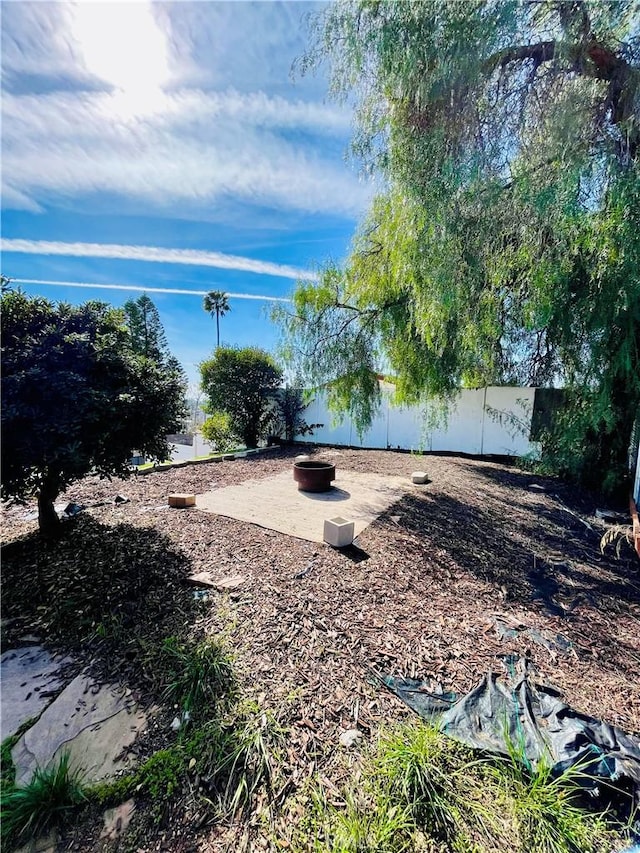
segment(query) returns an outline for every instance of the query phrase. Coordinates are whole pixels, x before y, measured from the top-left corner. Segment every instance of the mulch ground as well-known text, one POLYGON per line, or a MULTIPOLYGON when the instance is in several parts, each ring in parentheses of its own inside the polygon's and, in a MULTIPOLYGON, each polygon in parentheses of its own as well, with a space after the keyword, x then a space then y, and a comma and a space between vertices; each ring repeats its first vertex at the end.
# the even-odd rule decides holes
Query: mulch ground
MULTIPOLYGON (((267 456, 181 468, 113 482, 89 478, 73 487, 59 500, 88 505, 84 513, 101 525, 123 524, 168 537, 188 571, 245 575, 245 584, 230 594, 212 593, 202 619, 208 632, 223 631, 232 645, 244 690, 266 707, 287 708, 289 783, 293 787, 319 769, 330 786, 339 785, 339 763, 334 763, 341 730, 358 727, 368 739, 383 725, 408 713, 394 697, 372 684, 371 670, 426 678, 455 691, 467 691, 490 669, 501 670, 500 657, 512 653, 529 656, 541 679, 561 689, 569 705, 640 735, 640 562, 625 545, 620 558, 600 551, 600 539, 606 528, 592 514, 603 502, 554 481, 496 463, 463 458, 431 456, 418 459, 403 453, 321 448, 313 455, 333 460, 338 468, 399 475, 426 469, 431 481, 400 500, 359 536, 355 546, 343 552, 195 509, 171 510, 166 507, 169 492, 198 493, 251 479, 266 478, 290 467, 297 450, 278 450, 267 456), (112 504, 118 492, 130 498, 128 504, 112 504)), ((7 543, 34 533, 36 523, 30 507, 9 509, 4 516, 2 539, 7 543)))

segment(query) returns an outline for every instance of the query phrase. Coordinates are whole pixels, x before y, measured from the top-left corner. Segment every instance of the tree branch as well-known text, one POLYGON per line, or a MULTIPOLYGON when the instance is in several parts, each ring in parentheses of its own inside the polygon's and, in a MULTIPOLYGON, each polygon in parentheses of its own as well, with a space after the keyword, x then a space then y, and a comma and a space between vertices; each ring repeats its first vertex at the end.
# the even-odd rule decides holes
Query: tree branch
MULTIPOLYGON (((521 45, 503 49, 488 59, 484 64, 484 69, 489 75, 497 69, 503 70, 513 63, 532 61, 534 65, 533 75, 539 66, 557 59, 565 59, 569 70, 583 77, 598 80, 609 83, 607 103, 611 110, 611 122, 618 126, 634 116, 635 97, 640 87, 640 70, 632 65, 624 58, 594 38, 590 38, 578 43, 568 44, 552 40, 545 41, 529 45, 521 45)), ((630 157, 634 158, 637 151, 639 140, 639 130, 634 126, 629 135, 627 149, 630 157)))

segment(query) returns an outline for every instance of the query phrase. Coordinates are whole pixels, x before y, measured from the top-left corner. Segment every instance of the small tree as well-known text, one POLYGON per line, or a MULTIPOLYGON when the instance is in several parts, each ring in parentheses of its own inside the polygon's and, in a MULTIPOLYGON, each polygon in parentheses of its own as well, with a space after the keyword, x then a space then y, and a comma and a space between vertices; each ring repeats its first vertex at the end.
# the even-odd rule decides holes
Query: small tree
POLYGON ((2 364, 2 497, 19 503, 37 495, 40 530, 48 534, 57 528, 59 521, 53 501, 66 488, 92 471, 103 477, 129 476, 128 462, 135 448, 152 459, 165 459, 170 451, 165 436, 176 429, 184 413, 184 387, 179 373, 133 351, 131 337, 122 322, 122 312, 95 301, 76 307, 63 303, 56 305, 42 298, 29 298, 20 291, 1 295, 2 364))
POLYGON ((231 310, 227 296, 223 291, 211 291, 204 297, 203 304, 203 309, 212 316, 216 318, 217 340, 217 347, 220 348, 220 334, 219 319, 231 310))
POLYGON ((255 447, 266 431, 272 414, 270 401, 273 391, 281 384, 282 372, 268 353, 258 348, 219 347, 211 358, 200 365, 203 391, 209 397, 209 410, 227 412, 230 416, 233 429, 242 439, 247 447, 255 447))
POLYGON ((307 406, 304 400, 302 389, 288 385, 278 390, 275 395, 276 415, 274 426, 274 432, 278 435, 283 435, 286 443, 293 444, 296 435, 311 435, 316 428, 320 428, 324 424, 308 424, 303 416, 307 406))
MULTIPOLYGON (((147 295, 144 294, 135 300, 128 300, 123 307, 125 321, 130 337, 131 347, 134 353, 152 360, 165 372, 175 374, 176 379, 183 385, 185 395, 184 406, 187 412, 186 390, 188 383, 186 373, 176 358, 171 354, 164 330, 157 307, 147 295)), ((185 420, 180 425, 181 429, 185 428, 185 420)))

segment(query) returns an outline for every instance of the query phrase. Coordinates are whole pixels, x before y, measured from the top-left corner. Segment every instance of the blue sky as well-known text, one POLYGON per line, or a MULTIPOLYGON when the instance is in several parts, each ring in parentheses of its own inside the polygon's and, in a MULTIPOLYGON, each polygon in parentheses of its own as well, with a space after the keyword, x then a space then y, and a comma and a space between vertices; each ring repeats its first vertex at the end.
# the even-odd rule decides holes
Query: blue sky
POLYGON ((316 2, 51 3, 18 1, 2 3, 2 273, 20 281, 26 292, 75 303, 98 298, 119 306, 144 287, 157 305, 173 352, 195 382, 198 362, 209 355, 215 342, 215 323, 204 313, 198 292, 214 289, 228 291, 232 310, 221 322, 221 338, 226 343, 276 348, 279 333, 268 318, 268 301, 233 296, 288 297, 298 277, 309 276, 325 259, 341 260, 372 191, 347 156, 352 111, 329 100, 323 73, 291 81, 291 64, 307 46, 306 16, 324 8, 316 2), (131 289, 95 288, 107 284, 131 289))

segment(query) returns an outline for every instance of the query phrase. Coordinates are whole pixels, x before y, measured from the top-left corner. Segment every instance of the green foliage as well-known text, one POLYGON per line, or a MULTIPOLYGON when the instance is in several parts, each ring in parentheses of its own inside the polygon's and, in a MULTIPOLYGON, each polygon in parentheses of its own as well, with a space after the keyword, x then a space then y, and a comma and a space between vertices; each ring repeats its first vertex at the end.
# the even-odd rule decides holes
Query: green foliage
POLYGON ((247 447, 255 447, 266 432, 271 416, 270 399, 273 391, 280 385, 282 373, 269 354, 258 348, 247 348, 219 347, 211 358, 200 365, 203 392, 208 396, 210 410, 223 411, 229 414, 234 432, 241 437, 247 447))
POLYGON ((114 780, 98 783, 86 789, 85 793, 88 802, 97 804, 101 809, 112 807, 123 802, 134 793, 137 784, 137 778, 136 774, 130 774, 121 776, 114 780))
POLYGON ((268 798, 272 795, 276 761, 282 746, 284 732, 271 712, 262 711, 254 702, 240 702, 225 719, 211 721, 203 726, 192 735, 185 748, 188 754, 196 759, 196 767, 199 774, 207 779, 208 798, 218 816, 228 818, 237 817, 255 807, 257 797, 262 794, 268 798))
POLYGON ((130 336, 133 352, 158 362, 164 362, 169 356, 168 345, 157 307, 147 295, 144 294, 135 300, 131 299, 126 302, 123 308, 130 336))
POLYGON ((172 747, 155 752, 130 775, 114 782, 94 786, 88 793, 89 799, 103 807, 118 802, 137 791, 149 797, 152 802, 152 816, 154 820, 160 819, 173 799, 186 787, 189 772, 196 774, 201 779, 204 791, 199 805, 209 807, 211 817, 218 819, 236 818, 255 807, 259 796, 262 802, 272 794, 276 760, 282 743, 283 731, 269 712, 264 712, 253 703, 242 702, 233 706, 225 715, 220 705, 209 707, 210 719, 198 719, 190 727, 181 729, 177 741, 172 747))
POLYGON ((19 737, 11 737, 5 739, 2 743, 0 749, 0 798, 4 797, 9 791, 13 790, 15 783, 15 768, 11 753, 19 737))
POLYGON ((33 717, 26 720, 21 724, 14 734, 4 739, 0 747, 0 796, 4 796, 15 787, 15 767, 12 757, 12 750, 23 734, 26 731, 33 725, 37 718, 33 717))
POLYGON ((31 299, 19 291, 2 294, 2 470, 2 496, 19 502, 38 495, 41 529, 55 529, 59 522, 52 503, 62 490, 92 471, 102 476, 129 476, 128 462, 135 449, 154 460, 167 458, 169 451, 165 436, 177 428, 184 413, 184 391, 179 373, 135 352, 119 312, 102 303, 92 302, 76 307, 62 303, 57 306, 42 298, 31 299))
POLYGON ((569 768, 555 777, 547 763, 540 761, 535 769, 531 768, 516 751, 506 760, 488 763, 485 769, 485 777, 492 789, 497 804, 515 828, 521 849, 535 853, 581 853, 585 851, 610 851, 613 839, 613 825, 608 823, 604 814, 586 812, 581 804, 579 783, 588 778, 588 773, 579 767, 569 768))
POLYGON ((320 424, 308 424, 303 416, 307 406, 302 389, 287 385, 275 393, 274 398, 276 413, 271 428, 274 434, 282 436, 287 443, 292 444, 296 436, 311 435, 315 429, 324 426, 320 424))
POLYGON ((162 801, 170 799, 181 784, 185 768, 185 760, 181 749, 164 749, 156 752, 144 763, 136 775, 137 785, 141 785, 154 801, 162 801))
POLYGON ((201 432, 204 438, 219 452, 224 452, 236 445, 238 441, 233 430, 231 417, 228 412, 218 411, 213 411, 206 419, 201 428, 201 432))
POLYGON ((217 347, 220 347, 220 334, 219 319, 231 310, 227 296, 223 291, 211 291, 204 297, 203 304, 203 310, 216 318, 217 340, 217 347))
POLYGON ((227 697, 233 692, 234 684, 232 664, 225 646, 218 640, 209 638, 199 643, 181 642, 173 636, 164 641, 159 662, 167 676, 167 683, 164 693, 165 698, 182 709, 191 713, 204 712, 222 697, 227 697))
POLYGON ((467 853, 606 853, 622 842, 617 830, 600 815, 581 810, 575 801, 579 771, 568 771, 555 780, 544 766, 530 774, 514 754, 511 760, 478 754, 424 723, 412 721, 383 733, 371 753, 366 756, 359 777, 346 785, 341 806, 329 800, 320 784, 307 793, 307 811, 293 835, 293 850, 308 850, 308 838, 316 838, 316 853, 404 853, 410 851, 455 851, 467 853))
POLYGON ((54 765, 45 769, 36 769, 33 778, 27 785, 10 789, 5 795, 3 791, 1 810, 2 836, 3 842, 14 842, 36 838, 53 826, 58 825, 70 817, 74 810, 86 802, 85 788, 81 782, 80 775, 69 767, 69 755, 65 752, 54 765))
MULTIPOLYGON (((462 386, 497 384, 564 385, 575 392, 566 470, 579 478, 618 478, 634 418, 640 402, 640 186, 638 98, 640 91, 640 53, 633 29, 633 4, 468 2, 338 0, 317 20, 315 45, 301 63, 303 72, 329 59, 334 95, 355 100, 359 126, 353 147, 369 168, 381 173, 386 185, 359 229, 344 269, 327 266, 317 285, 299 284, 291 313, 281 309, 287 356, 312 386, 327 384, 333 408, 351 413, 361 430, 369 426, 380 397, 374 375, 380 370, 395 375, 398 403, 416 403, 424 397, 448 397, 462 386), (596 436, 602 446, 589 456, 579 454, 596 436)), ((551 438, 544 447, 548 460, 555 458, 551 438)))

